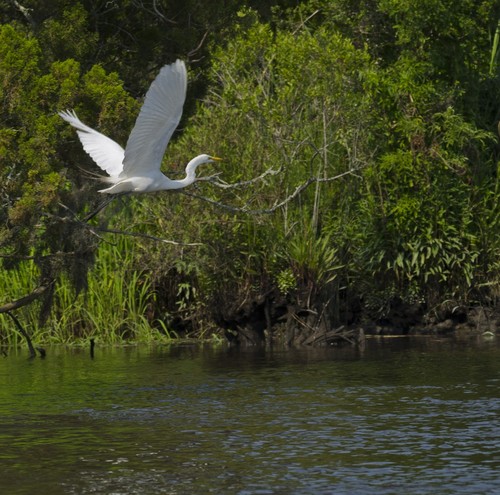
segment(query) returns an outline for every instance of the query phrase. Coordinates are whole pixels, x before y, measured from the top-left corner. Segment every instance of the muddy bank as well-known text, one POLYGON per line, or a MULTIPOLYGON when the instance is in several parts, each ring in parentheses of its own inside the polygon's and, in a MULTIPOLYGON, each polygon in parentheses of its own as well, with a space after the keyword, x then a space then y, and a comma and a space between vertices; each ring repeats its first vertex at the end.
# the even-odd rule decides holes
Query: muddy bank
POLYGON ((477 306, 466 307, 458 305, 444 304, 430 312, 423 304, 408 304, 396 298, 388 304, 385 312, 377 316, 361 309, 349 312, 344 320, 332 319, 327 310, 306 309, 284 304, 275 304, 269 298, 262 298, 239 308, 233 312, 229 311, 219 315, 217 323, 224 329, 229 342, 236 345, 252 346, 273 344, 291 346, 359 345, 367 335, 461 335, 500 334, 500 308, 477 306))

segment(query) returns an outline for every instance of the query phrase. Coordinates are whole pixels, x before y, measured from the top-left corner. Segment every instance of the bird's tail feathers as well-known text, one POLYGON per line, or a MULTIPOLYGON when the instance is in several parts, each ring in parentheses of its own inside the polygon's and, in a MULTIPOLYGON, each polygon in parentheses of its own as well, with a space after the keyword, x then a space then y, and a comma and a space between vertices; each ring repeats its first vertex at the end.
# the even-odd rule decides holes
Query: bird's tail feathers
POLYGON ((114 184, 117 180, 113 177, 109 176, 105 176, 99 173, 91 171, 88 170, 78 166, 78 167, 87 178, 101 182, 110 184, 114 184))

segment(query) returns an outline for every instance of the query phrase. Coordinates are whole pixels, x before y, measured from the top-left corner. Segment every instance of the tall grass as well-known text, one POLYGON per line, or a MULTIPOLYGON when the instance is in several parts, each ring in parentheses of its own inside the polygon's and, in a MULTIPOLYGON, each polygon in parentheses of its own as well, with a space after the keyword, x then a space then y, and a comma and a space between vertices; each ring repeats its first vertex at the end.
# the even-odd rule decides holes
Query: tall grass
POLYGON ((490 62, 490 67, 489 72, 490 76, 494 76, 495 74, 498 60, 500 40, 500 21, 499 19, 497 26, 493 39, 493 45, 492 43, 490 62))
MULTIPOLYGON (((35 285, 39 279, 39 271, 33 261, 24 261, 17 268, 9 271, 4 270, 0 271, 0 304, 2 304, 16 300, 24 296, 36 287, 35 285)), ((11 346, 18 346, 24 338, 18 330, 13 321, 7 314, 0 314, 0 343, 11 346)), ((19 309, 15 314, 22 323, 24 328, 31 334, 36 326, 36 318, 31 308, 27 306, 19 309)))
MULTIPOLYGON (((67 278, 62 279, 56 288, 51 315, 43 326, 39 325, 38 318, 39 304, 35 303, 19 310, 18 315, 23 325, 36 343, 76 343, 93 338, 103 344, 121 344, 127 342, 154 342, 169 341, 172 336, 162 321, 152 321, 148 316, 148 310, 155 298, 148 274, 133 269, 133 244, 130 240, 118 237, 115 243, 103 243, 98 252, 97 260, 88 277, 88 290, 77 294, 67 278)), ((37 269, 33 262, 24 262, 17 270, 1 273, 0 280, 1 303, 21 297, 27 293, 37 279, 37 269)), ((22 339, 8 317, 1 317, 0 322, 0 340, 9 345, 18 345, 22 339)))

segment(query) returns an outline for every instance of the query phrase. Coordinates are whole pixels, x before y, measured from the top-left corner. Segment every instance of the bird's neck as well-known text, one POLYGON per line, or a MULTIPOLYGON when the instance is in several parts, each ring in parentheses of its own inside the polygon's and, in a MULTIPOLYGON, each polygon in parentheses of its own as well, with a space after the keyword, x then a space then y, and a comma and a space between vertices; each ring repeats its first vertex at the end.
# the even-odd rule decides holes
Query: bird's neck
POLYGON ((186 175, 183 179, 173 180, 166 177, 162 174, 163 178, 163 183, 158 183, 158 187, 154 190, 173 189, 180 189, 186 187, 190 185, 196 181, 196 175, 195 173, 198 166, 205 162, 205 156, 201 155, 192 159, 187 165, 185 171, 186 171, 186 175))
POLYGON ((177 182, 183 183, 180 187, 184 187, 189 185, 193 183, 196 179, 196 175, 195 173, 198 166, 205 162, 204 157, 201 155, 194 158, 187 164, 186 169, 186 174, 185 178, 177 182))
POLYGON ((158 190, 162 190, 169 189, 167 190, 180 189, 185 188, 194 182, 195 178, 193 179, 186 177, 187 178, 177 180, 167 179, 166 185, 164 186, 162 185, 158 187, 158 190))

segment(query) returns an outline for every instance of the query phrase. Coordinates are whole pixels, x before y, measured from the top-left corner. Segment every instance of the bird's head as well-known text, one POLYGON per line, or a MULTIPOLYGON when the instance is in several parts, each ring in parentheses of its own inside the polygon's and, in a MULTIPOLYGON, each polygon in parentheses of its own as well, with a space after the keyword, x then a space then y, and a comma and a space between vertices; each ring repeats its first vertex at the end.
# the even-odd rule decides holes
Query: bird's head
POLYGON ((192 159, 188 164, 186 168, 187 177, 191 180, 195 180, 194 175, 196 169, 199 165, 221 161, 222 159, 218 157, 206 154, 202 154, 192 159))
POLYGON ((212 163, 223 160, 221 158, 213 156, 206 154, 201 154, 191 160, 188 164, 186 170, 188 174, 191 171, 195 172, 193 171, 200 165, 208 163, 212 163))
POLYGON ((205 155, 200 155, 202 156, 204 161, 201 163, 212 163, 222 161, 222 158, 214 156, 209 156, 211 155, 203 154, 205 155))

